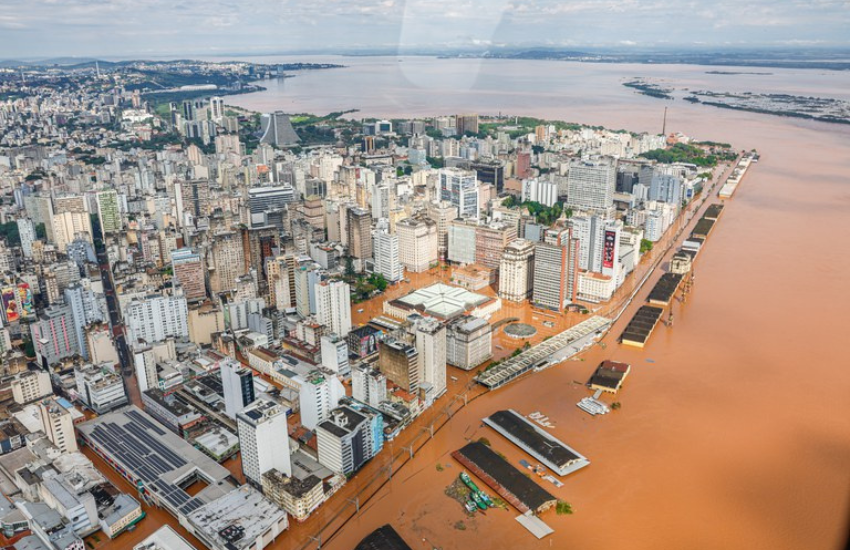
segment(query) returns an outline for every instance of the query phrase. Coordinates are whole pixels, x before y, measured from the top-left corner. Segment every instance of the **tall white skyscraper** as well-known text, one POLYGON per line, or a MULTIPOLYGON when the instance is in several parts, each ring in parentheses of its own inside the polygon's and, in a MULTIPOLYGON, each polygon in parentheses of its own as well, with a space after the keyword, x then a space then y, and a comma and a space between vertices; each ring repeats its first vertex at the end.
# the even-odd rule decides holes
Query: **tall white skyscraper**
POLYGON ((175 295, 150 295, 141 300, 133 300, 127 307, 124 313, 125 323, 127 327, 128 337, 131 343, 141 340, 150 343, 159 342, 169 337, 180 339, 188 337, 188 310, 186 300, 182 293, 175 293, 175 295))
POLYGON ((377 231, 374 235, 374 271, 383 275, 386 280, 390 282, 397 282, 403 278, 403 267, 400 262, 399 249, 399 239, 398 235, 388 233, 384 231, 377 231))
POLYGON ((350 374, 350 367, 348 357, 349 352, 346 339, 335 334, 326 334, 321 336, 321 363, 323 367, 328 369, 337 374, 346 375, 350 374))
POLYGON ((330 328, 332 332, 344 338, 350 332, 351 328, 350 288, 348 284, 342 281, 322 281, 315 286, 316 302, 316 316, 319 323, 330 328))
POLYGON ((286 413, 282 406, 264 398, 256 401, 241 411, 236 416, 242 461, 242 468, 247 480, 257 486, 261 486, 261 475, 274 468, 286 476, 292 476, 288 429, 286 413))
POLYGON ((569 169, 568 178, 567 205, 573 208, 603 210, 610 208, 613 204, 613 197, 616 187, 616 160, 598 160, 596 161, 578 161, 571 164, 569 169))
POLYGON ((236 418, 238 413, 256 400, 253 379, 253 374, 250 368, 245 367, 236 361, 229 359, 221 362, 220 371, 225 403, 225 413, 231 418, 236 418))
POLYGON ((439 171, 439 188, 440 200, 447 201, 459 210, 459 217, 479 218, 479 189, 475 171, 468 171, 455 168, 444 168, 439 171))
POLYGON ((35 225, 30 218, 19 218, 17 221, 18 231, 20 236, 22 252, 25 258, 32 259, 32 243, 37 239, 35 225))
POLYGON ((415 346, 419 354, 421 378, 419 389, 426 389, 430 387, 433 391, 430 397, 426 390, 426 402, 429 396, 432 401, 446 392, 446 366, 447 362, 446 349, 446 326, 435 319, 426 319, 417 323, 415 330, 415 346))
POLYGON ((322 422, 328 419, 332 410, 337 407, 341 398, 345 396, 345 388, 336 376, 327 376, 318 371, 314 371, 308 375, 300 387, 301 424, 309 430, 314 430, 322 422))

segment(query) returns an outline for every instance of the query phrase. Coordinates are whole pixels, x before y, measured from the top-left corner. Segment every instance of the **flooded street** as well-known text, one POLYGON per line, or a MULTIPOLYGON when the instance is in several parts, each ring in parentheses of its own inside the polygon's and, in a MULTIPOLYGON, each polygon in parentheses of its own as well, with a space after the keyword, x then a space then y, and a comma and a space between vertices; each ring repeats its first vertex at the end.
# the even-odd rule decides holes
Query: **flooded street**
MULTIPOLYGON (((390 522, 415 549, 507 548, 656 549, 661 548, 834 549, 845 543, 850 477, 850 380, 844 343, 850 299, 847 286, 850 263, 844 237, 850 206, 850 127, 710 108, 637 96, 618 84, 623 77, 638 75, 682 76, 678 84, 697 85, 704 67, 606 66, 551 63, 549 73, 540 73, 541 63, 495 62, 482 70, 477 82, 484 87, 493 71, 517 77, 486 94, 477 88, 453 89, 450 75, 441 82, 438 60, 414 61, 438 82, 417 87, 408 80, 383 89, 392 97, 368 97, 355 86, 344 86, 345 73, 298 77, 287 82, 278 105, 268 93, 229 99, 248 108, 270 107, 324 112, 352 106, 333 94, 307 96, 305 91, 321 82, 327 90, 342 89, 348 98, 363 97, 359 116, 425 116, 440 113, 501 111, 641 131, 658 131, 664 106, 670 106, 667 129, 760 151, 762 159, 745 178, 697 260, 695 286, 686 304, 674 303, 675 327, 659 326, 643 351, 624 347, 615 342, 631 314, 627 313, 604 340, 606 347, 594 346, 581 362, 566 362, 478 399, 462 410, 322 549, 347 550, 374 528, 390 522), (514 521, 515 511, 494 510, 470 520, 442 491, 461 470, 448 455, 469 440, 484 436, 515 465, 529 457, 481 423, 481 418, 508 406, 524 414, 540 410, 556 424, 553 434, 589 458, 592 465, 566 478, 564 488, 544 487, 573 505, 575 515, 542 517, 556 532, 539 542, 514 521), (617 399, 623 408, 602 418, 591 418, 574 405, 589 392, 581 385, 603 358, 631 363, 632 371, 617 399)), ((777 70, 775 77, 758 78, 758 91, 793 90, 800 93, 840 95, 850 89, 850 75, 812 72, 803 81, 777 70)), ((727 87, 746 87, 746 77, 735 77, 727 87)))

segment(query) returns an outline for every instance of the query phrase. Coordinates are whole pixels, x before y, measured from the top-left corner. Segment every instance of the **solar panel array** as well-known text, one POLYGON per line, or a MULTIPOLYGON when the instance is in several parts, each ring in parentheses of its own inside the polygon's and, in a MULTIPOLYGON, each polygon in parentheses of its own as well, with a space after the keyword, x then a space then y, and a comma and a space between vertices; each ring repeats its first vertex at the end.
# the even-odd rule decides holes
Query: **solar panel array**
POLYGON ((203 505, 200 500, 187 494, 184 490, 174 484, 163 481, 161 476, 186 466, 186 460, 156 439, 148 431, 164 436, 165 432, 136 411, 125 411, 125 416, 131 421, 123 426, 110 422, 104 422, 94 427, 89 436, 105 449, 118 461, 144 482, 145 487, 156 495, 160 500, 164 500, 181 513, 187 515, 203 505))

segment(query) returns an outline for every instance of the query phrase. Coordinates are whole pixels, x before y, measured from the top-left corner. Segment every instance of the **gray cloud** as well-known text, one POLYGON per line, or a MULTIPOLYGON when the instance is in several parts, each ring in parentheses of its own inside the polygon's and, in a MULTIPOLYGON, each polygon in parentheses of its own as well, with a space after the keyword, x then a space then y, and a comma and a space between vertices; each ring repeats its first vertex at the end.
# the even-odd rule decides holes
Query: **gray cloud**
POLYGON ((338 50, 349 47, 431 47, 482 44, 528 44, 649 47, 660 44, 716 46, 730 44, 826 44, 850 46, 850 1, 844 0, 665 0, 183 0, 2 0, 0 14, 0 55, 7 58, 66 55, 128 56, 338 50))

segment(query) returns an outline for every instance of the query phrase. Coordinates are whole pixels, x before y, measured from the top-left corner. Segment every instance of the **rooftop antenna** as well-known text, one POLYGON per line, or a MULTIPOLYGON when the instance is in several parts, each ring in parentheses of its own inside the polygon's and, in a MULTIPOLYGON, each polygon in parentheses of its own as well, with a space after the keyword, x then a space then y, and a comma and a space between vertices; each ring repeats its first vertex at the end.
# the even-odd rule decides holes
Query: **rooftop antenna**
POLYGON ((669 108, 665 107, 664 112, 663 122, 662 135, 666 136, 666 127, 667 109, 669 108))
MULTIPOLYGON (((96 60, 96 70, 97 78, 100 79, 101 77, 100 71, 99 68, 99 61, 96 60)), ((666 108, 665 109, 666 111, 666 108)))

